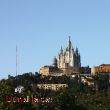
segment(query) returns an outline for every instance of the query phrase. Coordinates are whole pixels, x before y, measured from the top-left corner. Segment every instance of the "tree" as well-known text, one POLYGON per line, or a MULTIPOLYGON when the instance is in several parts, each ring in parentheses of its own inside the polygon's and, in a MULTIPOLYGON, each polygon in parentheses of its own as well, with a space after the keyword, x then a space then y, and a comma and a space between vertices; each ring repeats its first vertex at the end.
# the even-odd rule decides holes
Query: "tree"
POLYGON ((107 91, 109 86, 109 75, 105 73, 99 73, 93 77, 95 82, 96 87, 96 91, 97 90, 100 92, 105 93, 103 94, 107 95, 107 91))

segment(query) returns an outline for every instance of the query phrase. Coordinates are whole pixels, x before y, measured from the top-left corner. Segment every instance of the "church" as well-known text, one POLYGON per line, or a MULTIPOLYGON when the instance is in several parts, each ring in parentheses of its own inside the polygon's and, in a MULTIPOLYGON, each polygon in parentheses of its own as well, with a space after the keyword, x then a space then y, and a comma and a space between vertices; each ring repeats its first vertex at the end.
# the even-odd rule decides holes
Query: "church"
POLYGON ((68 42, 67 48, 66 46, 64 53, 62 48, 63 47, 61 47, 58 57, 58 68, 65 68, 74 67, 72 68, 76 67, 80 67, 81 66, 80 55, 78 51, 78 49, 77 47, 75 51, 72 45, 72 41, 71 43, 70 36, 68 42))
POLYGON ((69 76, 71 75, 78 74, 80 73, 81 61, 80 52, 79 54, 78 48, 74 49, 72 45, 72 43, 70 37, 69 38, 67 44, 67 46, 63 52, 63 50, 61 46, 58 56, 58 60, 56 57, 54 59, 53 57, 52 64, 51 66, 45 66, 41 68, 39 72, 41 73, 39 74, 46 75, 58 76, 65 75, 69 76))

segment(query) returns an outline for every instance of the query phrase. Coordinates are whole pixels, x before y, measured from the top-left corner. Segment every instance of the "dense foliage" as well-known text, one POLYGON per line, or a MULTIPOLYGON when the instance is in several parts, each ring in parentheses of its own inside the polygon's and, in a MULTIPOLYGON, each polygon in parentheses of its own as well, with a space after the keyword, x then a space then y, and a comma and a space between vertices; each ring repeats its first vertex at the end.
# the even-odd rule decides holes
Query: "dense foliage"
POLYGON ((36 73, 36 74, 29 73, 25 73, 25 74, 17 76, 18 77, 8 76, 8 79, 4 79, 0 80, 0 110, 48 110, 46 109, 51 110, 110 110, 110 99, 109 80, 109 76, 104 74, 102 74, 92 77, 94 78, 95 86, 96 87, 91 87, 87 85, 84 85, 80 80, 80 78, 76 77, 73 79, 70 78, 65 76, 59 77, 53 77, 49 76, 47 77, 43 77, 40 75, 36 73), (52 101, 48 103, 41 103, 43 102, 33 103, 32 101, 28 102, 20 103, 15 102, 9 103, 6 98, 11 96, 15 98, 18 97, 27 97, 27 96, 40 98, 42 97, 46 98, 48 97, 52 98, 52 101), (68 88, 60 89, 59 91, 43 90, 38 89, 36 85, 39 83, 45 83, 62 83, 64 82, 68 84, 69 85, 68 88), (25 89, 21 94, 17 93, 14 92, 15 88, 20 85, 22 85, 25 89))

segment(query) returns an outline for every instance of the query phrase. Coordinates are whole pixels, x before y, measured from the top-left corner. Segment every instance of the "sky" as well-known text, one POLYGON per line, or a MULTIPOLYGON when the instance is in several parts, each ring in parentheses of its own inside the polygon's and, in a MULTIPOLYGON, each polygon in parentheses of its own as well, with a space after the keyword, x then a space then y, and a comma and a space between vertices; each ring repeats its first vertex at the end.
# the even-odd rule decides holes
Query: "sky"
POLYGON ((68 36, 71 36, 71 40, 75 49, 77 46, 81 55, 81 60, 82 66, 90 65, 90 67, 97 66, 104 63, 106 64, 110 64, 110 7, 110 0, 0 0, 0 57, 0 79, 5 78, 9 75, 16 76, 16 44, 18 48, 18 74, 22 74, 28 72, 32 72, 34 73, 39 70, 42 66, 47 65, 51 65, 52 59, 54 56, 58 57, 58 53, 61 46, 62 46, 64 50, 67 45, 68 36))

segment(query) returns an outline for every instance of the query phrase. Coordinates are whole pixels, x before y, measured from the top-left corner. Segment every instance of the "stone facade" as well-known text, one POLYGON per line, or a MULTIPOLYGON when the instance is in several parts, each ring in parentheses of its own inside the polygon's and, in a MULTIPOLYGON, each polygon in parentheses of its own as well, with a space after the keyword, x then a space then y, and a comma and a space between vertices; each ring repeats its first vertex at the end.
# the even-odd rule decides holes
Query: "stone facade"
POLYGON ((58 91, 59 89, 68 87, 68 85, 66 84, 37 84, 37 87, 40 89, 49 90, 58 91))
POLYGON ((84 75, 88 74, 86 75, 91 75, 91 69, 88 65, 87 67, 81 67, 80 69, 80 73, 82 74, 86 74, 84 75))
POLYGON ((40 72, 40 74, 48 76, 48 75, 57 76, 61 76, 63 74, 63 70, 62 70, 55 66, 45 66, 41 68, 39 72, 40 72))
POLYGON ((99 73, 110 73, 110 64, 102 64, 102 65, 94 67, 93 70, 93 75, 95 75, 99 73))
POLYGON ((69 38, 68 44, 64 52, 63 54, 63 50, 61 46, 61 48, 58 56, 58 68, 63 68, 76 67, 80 67, 81 66, 80 55, 78 51, 78 48, 76 48, 75 52, 74 49, 72 45, 72 43, 70 39, 70 36, 69 38))
POLYGON ((80 54, 78 50, 78 48, 75 49, 75 51, 72 45, 72 41, 71 43, 70 36, 68 41, 67 48, 66 46, 64 53, 62 48, 62 46, 58 55, 58 61, 56 57, 53 58, 52 62, 52 66, 45 66, 40 69, 40 74, 45 75, 51 75, 56 76, 65 75, 63 74, 68 75, 78 74, 80 73, 81 61, 80 54))

